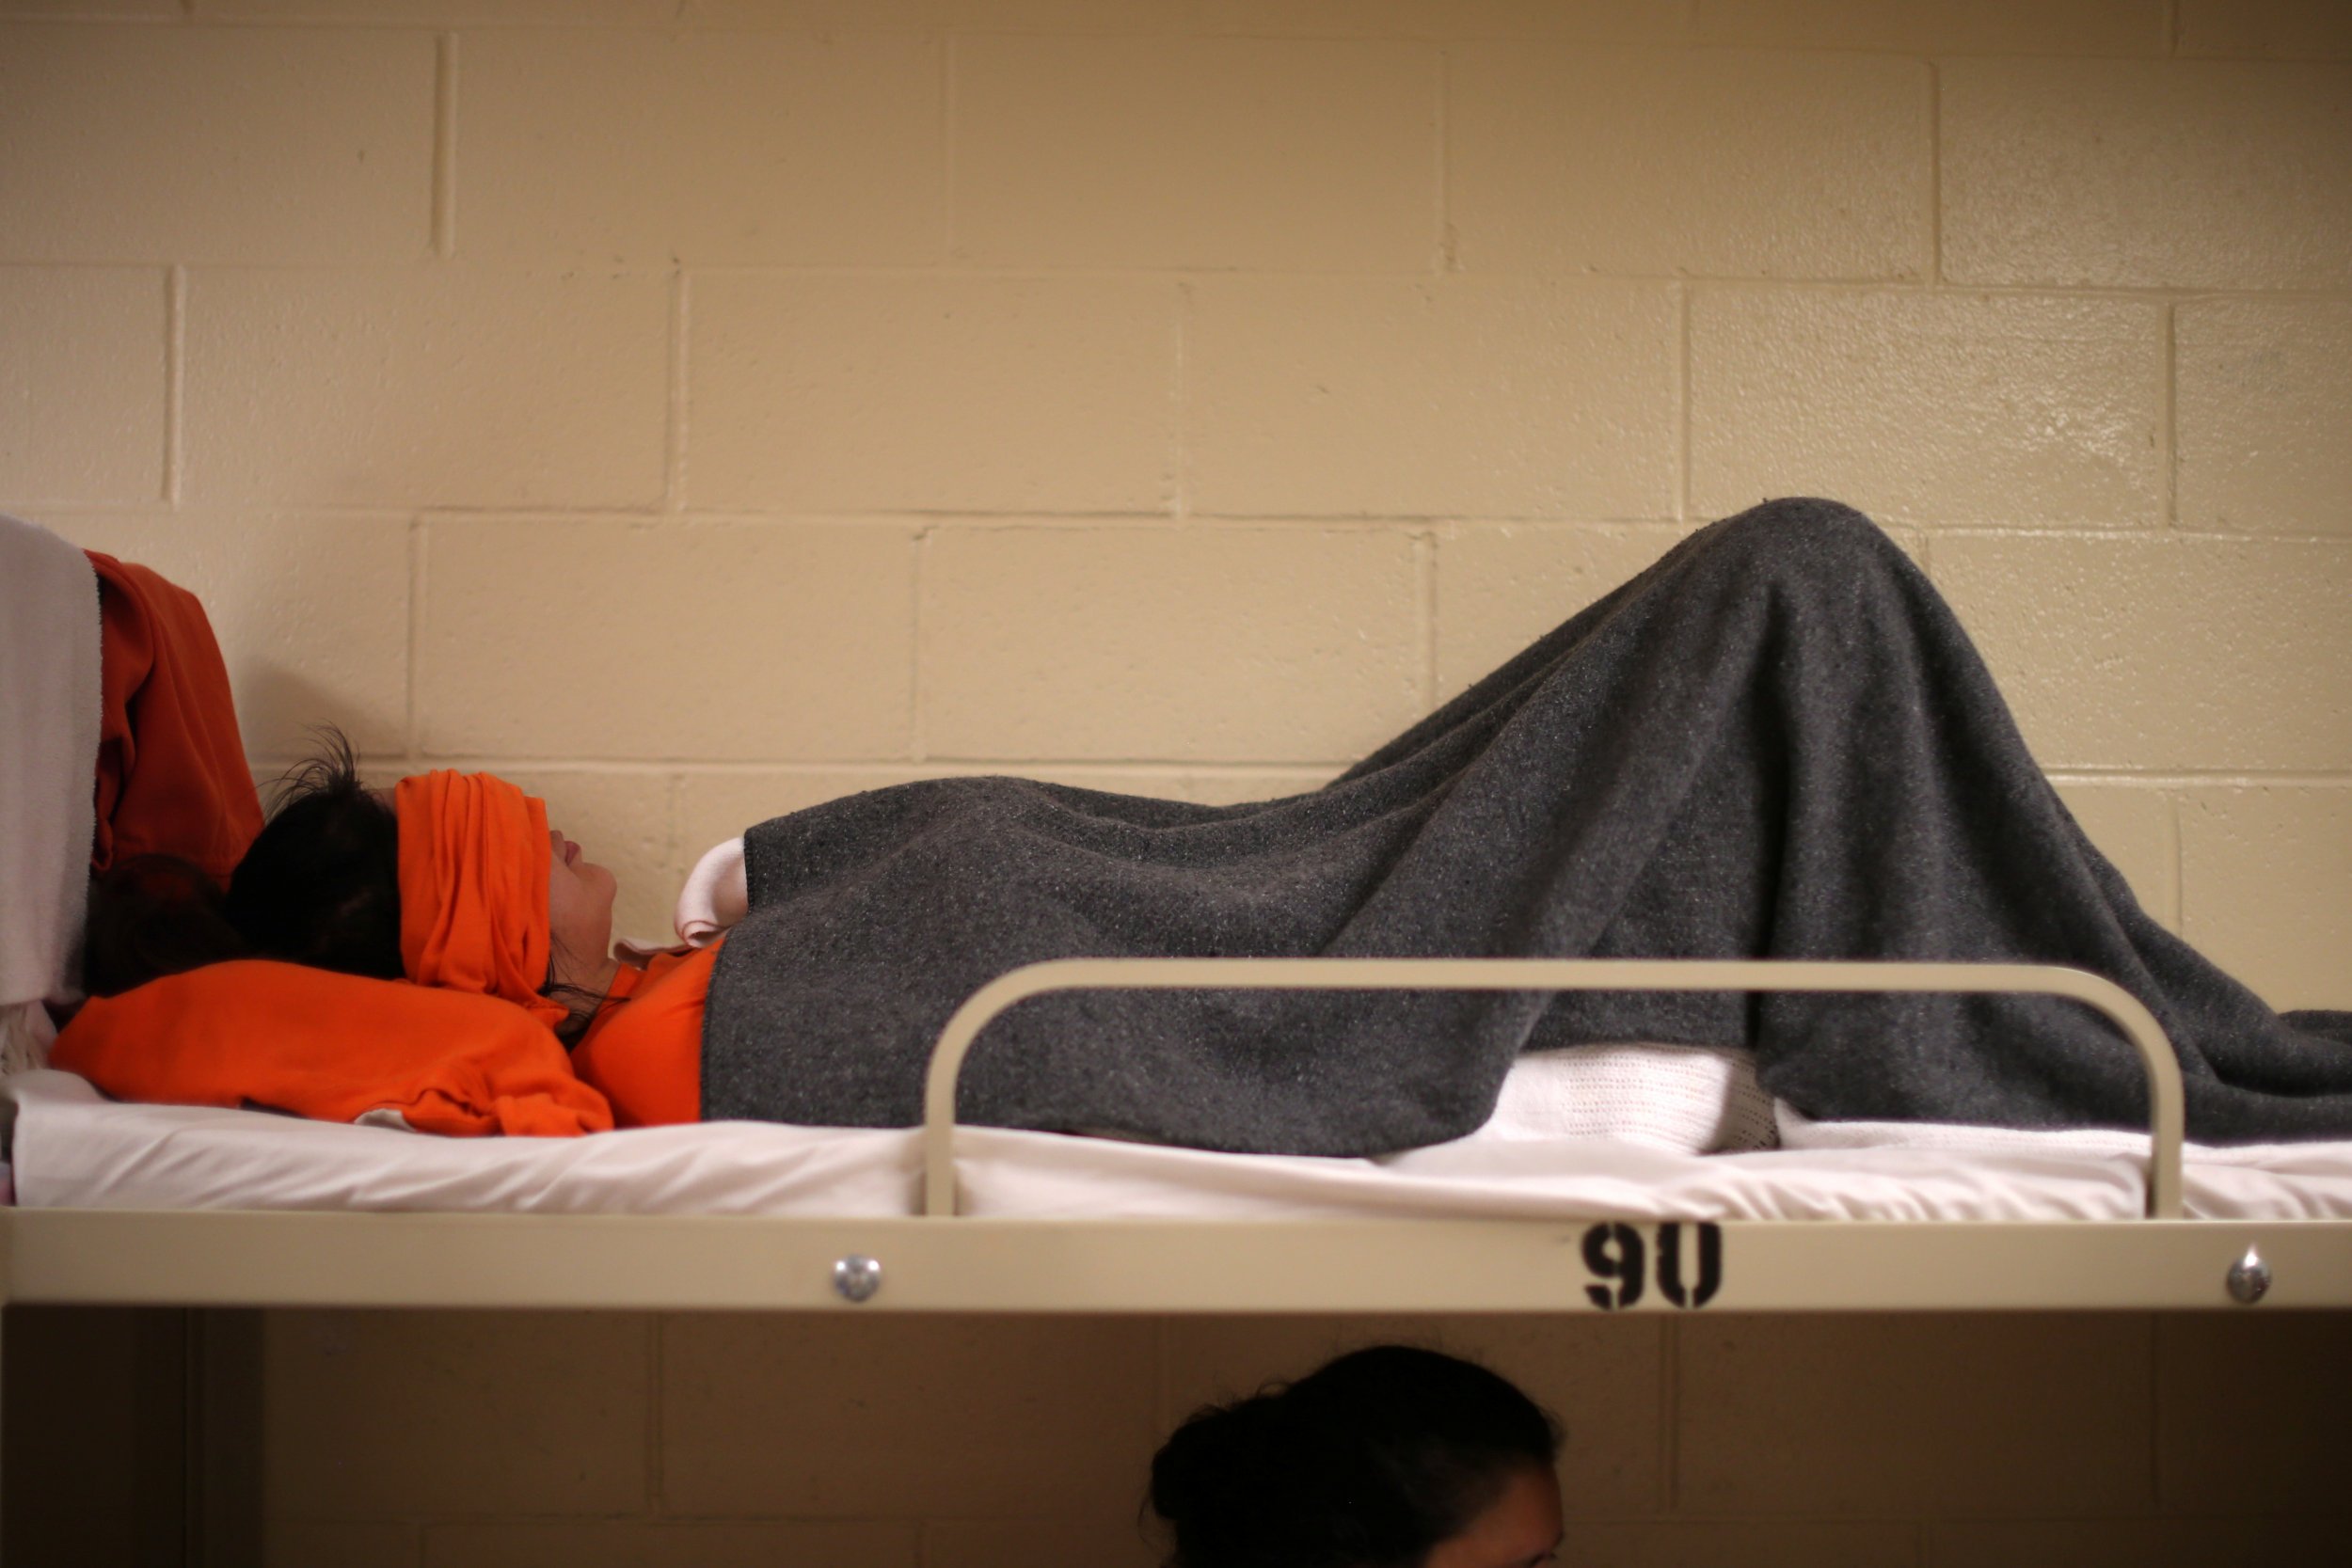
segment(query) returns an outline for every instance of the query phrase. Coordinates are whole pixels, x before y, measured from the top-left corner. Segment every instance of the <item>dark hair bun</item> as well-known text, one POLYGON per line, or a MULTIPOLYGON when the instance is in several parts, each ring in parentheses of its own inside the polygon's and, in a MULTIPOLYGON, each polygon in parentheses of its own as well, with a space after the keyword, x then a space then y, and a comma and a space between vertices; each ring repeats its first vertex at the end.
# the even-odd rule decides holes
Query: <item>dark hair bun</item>
POLYGON ((1311 1568, 1372 1561, 1351 1548, 1356 1542, 1380 1534, 1362 1514, 1380 1511, 1382 1487, 1359 1446, 1325 1427, 1316 1411, 1303 1406, 1295 1387, 1268 1390, 1229 1405, 1203 1409, 1179 1429, 1153 1462, 1152 1505, 1172 1527, 1180 1546, 1178 1562, 1226 1568, 1311 1568))
POLYGON ((1510 1468, 1523 1463, 1549 1465, 1558 1443, 1558 1426, 1508 1381, 1472 1363, 1411 1346, 1379 1346, 1343 1356, 1297 1383, 1271 1386, 1248 1399, 1198 1411, 1170 1437, 1152 1462, 1150 1504, 1175 1536, 1171 1568, 1416 1568, 1437 1544, 1454 1534, 1494 1497, 1510 1468))
POLYGON ((1204 1407, 1185 1421, 1155 1455, 1151 1475, 1153 1506, 1171 1519, 1194 1513, 1202 1507, 1202 1499, 1228 1497, 1260 1469, 1263 1460, 1279 1449, 1276 1394, 1266 1393, 1222 1407, 1204 1407))
POLYGON ((1152 1505, 1199 1548, 1216 1548, 1204 1561, 1243 1563, 1292 1561, 1290 1554, 1270 1546, 1287 1536, 1283 1521, 1305 1497, 1319 1497, 1333 1489, 1336 1454, 1297 1411, 1286 1389, 1273 1388, 1227 1406, 1204 1408, 1184 1424, 1155 1458, 1152 1473, 1152 1505))

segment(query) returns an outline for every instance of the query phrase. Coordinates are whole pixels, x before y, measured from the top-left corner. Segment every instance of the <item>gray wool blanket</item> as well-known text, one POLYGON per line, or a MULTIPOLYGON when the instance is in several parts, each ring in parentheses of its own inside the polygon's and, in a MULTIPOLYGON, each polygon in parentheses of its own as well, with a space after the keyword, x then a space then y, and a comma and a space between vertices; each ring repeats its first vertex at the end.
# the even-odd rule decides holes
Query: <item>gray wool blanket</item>
MULTIPOLYGON (((954 778, 875 790, 760 824, 746 834, 750 909, 715 966, 704 1034, 704 1116, 870 1127, 918 1122, 925 1060, 949 1013, 976 989, 1013 966, 1065 956, 1560 956, 2033 960, 2074 965, 2114 979, 2151 1006, 2181 1053, 2190 1137, 2210 1142, 2352 1136, 2352 1013, 2279 1015, 2150 918, 2061 805, 1952 613, 1905 555, 1859 514, 1824 500, 1781 500, 1706 529, 1317 792, 1224 808, 1001 779, 954 778)), ((1383 1152, 1462 1136, 1486 1119, 1514 1056, 1525 1050, 1624 1040, 1752 1046, 1763 1085, 1811 1117, 1957 1121, 2016 1127, 2145 1126, 2144 1079, 2133 1048, 2087 1008, 2048 998, 1225 991, 1073 993, 1025 1001, 988 1028, 967 1060, 959 1102, 963 1120, 1013 1127, 1121 1131, 1208 1149, 1344 1155, 1383 1152)))

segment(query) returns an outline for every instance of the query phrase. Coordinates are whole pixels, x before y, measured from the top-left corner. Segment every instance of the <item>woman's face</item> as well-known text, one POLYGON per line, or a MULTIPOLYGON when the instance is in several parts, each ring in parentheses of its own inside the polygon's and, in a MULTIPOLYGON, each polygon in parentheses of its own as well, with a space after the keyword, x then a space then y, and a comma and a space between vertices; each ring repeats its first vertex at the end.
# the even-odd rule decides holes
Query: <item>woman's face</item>
POLYGON ((583 985, 606 967, 612 942, 612 911, 617 880, 607 868, 587 861, 578 844, 551 829, 548 899, 550 933, 557 981, 583 985))
POLYGON ((1530 1568, 1554 1561, 1563 1538, 1562 1505, 1556 1478, 1550 1467, 1529 1465, 1514 1466, 1500 1496, 1460 1532, 1437 1545, 1425 1560, 1425 1568, 1530 1568))

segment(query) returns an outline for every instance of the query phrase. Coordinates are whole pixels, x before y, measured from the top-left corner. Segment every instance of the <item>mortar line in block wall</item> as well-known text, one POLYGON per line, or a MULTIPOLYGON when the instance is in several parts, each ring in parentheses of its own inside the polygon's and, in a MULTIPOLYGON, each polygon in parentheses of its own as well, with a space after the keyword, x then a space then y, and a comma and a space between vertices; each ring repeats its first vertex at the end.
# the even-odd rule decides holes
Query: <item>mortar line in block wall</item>
POLYGON ((663 799, 665 815, 663 844, 663 863, 675 885, 682 886, 691 867, 684 858, 684 821, 686 788, 686 776, 682 773, 672 771, 664 774, 663 799))
MULTIPOLYGON (((2352 301, 2352 288, 2322 286, 2244 286, 2217 283, 2080 283, 2043 279, 1999 281, 1922 277, 1887 272, 1828 277, 1797 277, 1733 272, 1615 270, 1596 266, 1568 273, 1539 267, 1485 265, 1470 270, 1454 268, 1454 281, 1519 281, 1563 288, 1682 283, 1722 285, 1800 293, 1924 293, 1942 286, 1978 296, 2166 302, 2190 291, 2201 300, 2339 304, 2352 301)), ((1433 280, 1425 270, 1335 268, 1032 265, 965 264, 955 268, 956 277, 1007 281, 1250 281, 1426 284, 1433 280)), ((710 262, 697 266, 703 272, 731 276, 912 280, 937 279, 939 268, 918 264, 749 263, 710 262)), ((241 261, 240 271, 334 271, 334 264, 241 261)), ((666 268, 667 262, 615 263, 608 270, 617 277, 666 268)), ((130 265, 135 258, 94 254, 71 264, 130 265)), ((514 262, 509 270, 529 271, 532 263, 514 262)), ((375 270, 347 263, 341 270, 375 270)), ((560 256, 539 264, 561 264, 560 256)))
MULTIPOLYGON (((1337 45, 1382 41, 1426 45, 1457 43, 1542 46, 1564 41, 1561 33, 1541 28, 1497 26, 1439 33, 1393 30, 1384 34, 1270 24, 1137 24, 1120 32, 1057 29, 1051 24, 960 24, 951 36, 1021 40, 1210 39, 1337 45)), ((516 32, 657 36, 671 32, 843 40, 922 39, 933 36, 937 24, 914 20, 900 24, 852 18, 844 24, 679 20, 675 0, 671 15, 654 20, 580 16, 548 20, 509 19, 494 24, 516 32)), ((82 27, 154 28, 196 24, 222 31, 293 29, 319 32, 421 30, 419 24, 355 8, 342 14, 194 12, 192 0, 176 0, 170 13, 116 15, 31 11, 7 14, 6 21, 82 27)), ((1623 37, 1613 46, 1659 51, 1731 50, 1777 55, 1918 57, 1919 45, 1901 42, 1843 42, 1826 39, 1796 43, 1728 42, 1698 37, 1690 19, 1697 0, 1683 0, 1678 35, 1645 42, 1623 37)), ((1943 56, 1966 59, 2138 62, 2180 53, 2164 11, 2154 49, 2104 48, 2053 54, 2018 46, 1957 46, 1938 51, 1943 56)), ((2244 54, 2183 55, 2200 61, 2336 60, 2336 55, 2310 53, 2271 56, 2244 54)), ((1611 47, 1611 37, 1602 34, 1581 41, 1611 47)))
POLYGON ((49 26, 158 29, 183 26, 195 19, 192 12, 193 0, 173 0, 170 12, 105 14, 102 12, 77 12, 60 5, 52 9, 0 8, 0 23, 49 26))
MULTIPOLYGON (((1384 531, 1402 525, 1430 525, 1447 519, 1475 520, 1479 524, 1540 526, 1566 528, 1673 527, 1682 520, 1668 515, 1610 515, 1566 517, 1554 514, 1465 510, 1412 517, 1372 514, 1323 515, 1260 512, 1194 514, 1192 523, 1223 526, 1238 530, 1263 527, 1384 531)), ((1030 515, 1030 519, 1050 526, 1085 522, 1084 515, 1071 515, 1065 518, 1030 515)), ((1009 521, 1020 515, 1005 515, 1009 521)))
POLYGON ((1436 51, 1435 146, 1435 245, 1434 270, 1441 274, 1458 270, 1458 256, 1455 233, 1450 218, 1450 91, 1451 50, 1442 46, 1436 51))
POLYGON ((940 265, 950 265, 955 262, 956 185, 955 129, 957 43, 952 32, 940 39, 940 84, 939 109, 941 151, 940 181, 940 265))
POLYGON ((689 334, 691 330, 691 298, 689 276, 682 266, 672 273, 668 316, 670 332, 667 401, 664 444, 663 514, 675 516, 682 513, 685 505, 689 334))
POLYGON ((1933 289, 1945 282, 1942 267, 1941 132, 1941 71, 1936 60, 1924 61, 1927 74, 1926 117, 1928 166, 1928 227, 1929 252, 1926 285, 1933 289))
POLYGON ((161 500, 171 509, 178 510, 183 490, 187 270, 176 263, 167 269, 165 281, 167 316, 165 329, 166 374, 166 400, 161 500))
POLYGON ((1678 1513, 1682 1499, 1679 1471, 1679 1431, 1681 1416, 1680 1360, 1680 1323, 1670 1318, 1661 1326, 1660 1368, 1659 1473, 1658 1493, 1660 1512, 1668 1515, 1678 1513))
POLYGON ((1193 282, 1181 279, 1177 286, 1177 305, 1172 374, 1173 388, 1172 515, 1181 522, 1193 519, 1194 481, 1191 459, 1189 404, 1190 400, 1189 352, 1194 330, 1197 303, 1193 282))
POLYGON ((646 1404, 644 1414, 644 1513, 649 1519, 661 1520, 669 1515, 663 1485, 662 1416, 663 1314, 655 1311, 645 1316, 646 1404))
POLYGON ((442 32, 437 38, 435 102, 435 139, 432 176, 431 244, 434 255, 445 260, 454 256, 456 213, 455 159, 458 41, 454 32, 442 32))
MULTIPOLYGON (((1687 283, 1804 293, 1927 293, 1935 287, 1918 278, 1889 275, 1828 277, 1795 277, 1732 273, 1581 270, 1574 273, 1494 266, 1434 280, 1426 270, 1362 270, 1262 268, 1045 266, 957 265, 954 278, 1008 281, 1237 281, 1391 283, 1422 287, 1478 281, 1518 281, 1562 288, 1687 283)), ((2235 287, 2218 284, 2078 284, 2051 281, 2004 282, 1947 280, 1950 290, 1985 297, 2169 302, 2190 291, 2201 301, 2300 304, 2352 304, 2352 289, 2322 287, 2235 287)), ((943 275, 938 265, 741 263, 696 263, 696 272, 725 277, 937 281, 943 275)), ((242 260, 219 264, 221 270, 254 275, 379 275, 401 270, 401 263, 242 260)), ((86 252, 19 264, 50 267, 129 267, 153 264, 151 257, 118 252, 86 252)), ((537 258, 480 263, 485 274, 526 275, 578 264, 577 258, 553 252, 537 258)), ((618 261, 597 267, 597 276, 617 278, 671 274, 676 263, 666 258, 638 261, 618 261)))
MULTIPOLYGON (((952 269, 957 279, 1024 282, 1062 281, 1201 281, 1360 284, 1384 282, 1425 286, 1433 280, 1427 267, 1221 266, 964 261, 952 269)), ((1798 292, 1922 293, 1934 285, 1900 271, 1809 276, 1693 269, 1620 269, 1603 265, 1530 266, 1495 263, 1454 270, 1460 281, 1520 281, 1563 288, 1689 282, 1798 292)), ((2352 302, 2352 286, 2321 284, 2243 284, 2174 279, 2151 282, 2071 282, 2046 277, 2016 280, 1942 278, 1941 283, 1976 295, 2169 301, 2187 294, 2198 300, 2340 304, 2352 302)), ((691 264, 696 272, 729 277, 856 280, 938 281, 943 272, 938 262, 869 262, 702 260, 691 264)), ((588 258, 575 250, 556 249, 478 262, 485 274, 524 275, 592 265, 597 276, 619 278, 669 274, 681 262, 675 254, 588 258)), ((375 259, 283 259, 242 257, 199 263, 236 273, 359 276, 398 272, 411 263, 375 259)), ((154 265, 154 255, 145 250, 98 248, 56 251, 12 266, 117 268, 154 265)), ((462 74, 453 34, 445 106, 453 135, 437 137, 436 162, 445 148, 453 248, 456 194, 455 126, 462 74)))
MULTIPOLYGON (((2171 283, 2126 284, 2082 284, 2047 281, 2000 282, 1918 278, 1886 275, 1840 277, 1802 277, 1689 271, 1672 274, 1581 270, 1572 275, 1502 267, 1483 267, 1458 275, 1461 280, 1539 282, 1572 289, 1580 286, 1680 283, 1801 293, 1924 294, 1944 291, 1994 299, 2007 298, 2169 303, 2189 286, 2171 283)), ((2258 303, 2338 304, 2352 302, 2352 289, 2234 287, 2196 285, 2193 291, 2198 299, 2258 303)), ((1411 282, 1417 276, 1409 273, 1286 272, 1268 269, 1249 272, 1247 277, 1311 282, 1411 282)), ((1165 269, 1120 272, 1030 270, 1002 276, 1026 277, 1114 277, 1231 276, 1165 269)))
POLYGON ((219 1507, 219 1500, 207 1496, 206 1439, 208 1434, 207 1383, 211 1358, 205 1334, 206 1317, 201 1309, 183 1308, 172 1315, 179 1340, 175 1353, 180 1370, 178 1439, 181 1451, 177 1477, 180 1492, 178 1549, 183 1561, 202 1563, 214 1530, 211 1516, 219 1507))
POLYGON ((2328 788, 2352 786, 2352 772, 2313 769, 2179 769, 2158 770, 2112 766, 2060 766, 2044 769, 2053 783, 2126 785, 2166 791, 2202 787, 2302 787, 2328 788))
POLYGON ((1438 701, 1438 542, 1435 529, 1422 529, 1411 532, 1417 577, 1418 638, 1421 655, 1417 696, 1420 712, 1424 716, 1434 711, 1438 701))
MULTIPOLYGON (((854 755, 834 758, 732 759, 683 756, 641 757, 480 752, 458 747, 437 755, 437 765, 471 768, 526 766, 548 774, 604 774, 618 777, 677 776, 681 778, 802 777, 921 768, 949 772, 1023 768, 1080 776, 1141 771, 1174 771, 1197 778, 1239 782, 1286 779, 1301 773, 1334 771, 1359 761, 1361 753, 1269 760, 1168 756, 1090 757, 929 754, 912 759, 904 755, 854 755)), ((2268 788, 2352 789, 2352 771, 2285 770, 2137 771, 2126 768, 2050 768, 2046 775, 2055 784, 2095 784, 2173 791, 2204 788, 2268 788)), ((255 754, 251 759, 256 767, 274 767, 305 760, 299 754, 255 754)))
POLYGON ((2172 529, 2128 523, 2007 525, 1978 523, 1944 524, 1913 524, 1899 516, 1877 516, 1882 526, 1912 526, 1927 536, 1950 539, 2081 540, 2231 544, 2242 545, 2352 547, 2352 534, 2341 533, 2237 531, 2184 528, 2172 529))
POLYGON ((1690 482, 1692 442, 1692 285, 1686 281, 1674 285, 1677 307, 1677 359, 1676 404, 1677 452, 1675 480, 1674 521, 1687 524, 1690 517, 1690 482))
POLYGON ((2181 527, 2179 490, 2177 373, 2177 302, 2168 301, 2165 307, 2161 338, 2160 406, 2157 437, 2160 447, 2158 458, 2164 484, 2163 521, 2166 529, 2177 534, 2181 527))
POLYGON ((2180 0, 2165 0, 2163 8, 2164 45, 2163 54, 2175 57, 2180 52, 2181 29, 2180 0))
MULTIPOLYGON (((653 528, 674 522, 691 527, 762 527, 834 526, 887 530, 915 525, 993 531, 1078 531, 1110 527, 1124 531, 1208 529, 1240 531, 1312 529, 1335 532, 1389 532, 1400 527, 1425 527, 1446 519, 1446 515, 1198 513, 1180 518, 1168 511, 933 510, 917 507, 825 508, 804 512, 755 513, 723 506, 666 512, 657 507, 571 504, 465 505, 438 503, 424 507, 400 500, 330 501, 286 496, 257 495, 189 509, 194 515, 236 519, 259 511, 286 511, 322 517, 373 519, 414 512, 429 520, 458 522, 594 521, 653 528)), ((1457 515, 1480 524, 1576 529, 1677 526, 1680 519, 1665 515, 1608 515, 1564 516, 1558 514, 1466 511, 1457 515)), ((2122 537, 2148 531, 2117 525, 2027 529, 1985 525, 1931 525, 1937 531, 2075 537, 2092 533, 2122 537)), ((121 512, 123 503, 98 500, 44 502, 44 510, 65 515, 103 515, 121 512)), ((2352 536, 2203 533, 2190 536, 2255 541, 2352 543, 2352 536)), ((1881 518, 1892 526, 1903 519, 1881 518)))
MULTIPOLYGON (((1387 531, 1401 526, 1427 526, 1440 521, 1439 515, 1302 515, 1270 513, 1191 513, 1181 517, 1160 511, 1133 513, 932 511, 895 507, 866 512, 842 511, 765 515, 721 510, 677 513, 676 519, 689 525, 894 527, 913 521, 930 527, 1033 531, 1078 531, 1110 527, 1134 532, 1170 528, 1257 531, 1311 528, 1334 532, 1387 531)), ((1922 521, 1904 514, 1880 511, 1870 514, 1882 527, 1931 538, 1977 539, 2148 541, 2159 538, 2218 544, 2352 547, 2352 533, 2182 529, 2164 531, 2145 523, 2041 521, 2024 524, 1922 521)), ((1680 518, 1662 515, 1563 516, 1558 515, 1478 512, 1476 525, 1554 529, 1673 528, 1713 517, 1680 518)), ((666 520, 663 513, 590 508, 438 508, 434 515, 496 521, 561 517, 652 525, 666 520)), ((296 509, 323 515, 375 516, 389 509, 381 504, 313 504, 295 499, 262 499, 254 505, 296 509)), ((108 503, 59 504, 51 510, 100 514, 120 509, 108 503)))
POLYGON ((2185 928, 2186 901, 2185 833, 2181 815, 2186 803, 2178 794, 2168 791, 2163 797, 2167 807, 2164 819, 2172 871, 2172 884, 2169 926, 2176 933, 2185 928))
POLYGON ((2147 1325, 2149 1418, 2146 1424, 2149 1506, 2152 1513, 2161 1514, 2165 1510, 2163 1456, 2165 1449, 2163 1435, 2165 1402, 2163 1396, 2163 1323, 2155 1314, 2146 1314, 2142 1320, 2147 1325))
POLYGON ((428 525, 422 515, 410 518, 408 529, 409 601, 406 672, 406 694, 403 736, 406 761, 413 767, 421 755, 421 656, 426 620, 428 525))
POLYGON ((922 680, 925 664, 928 626, 924 611, 924 597, 931 550, 932 528, 924 528, 914 533, 910 573, 909 630, 911 653, 909 670, 908 753, 917 763, 928 758, 928 741, 922 680))

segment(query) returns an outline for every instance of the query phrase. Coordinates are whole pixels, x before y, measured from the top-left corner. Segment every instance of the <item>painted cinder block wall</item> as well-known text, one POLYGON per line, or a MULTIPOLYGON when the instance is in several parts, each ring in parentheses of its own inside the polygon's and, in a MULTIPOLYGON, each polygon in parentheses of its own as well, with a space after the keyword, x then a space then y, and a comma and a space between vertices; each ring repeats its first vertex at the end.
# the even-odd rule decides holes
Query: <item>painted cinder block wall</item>
MULTIPOLYGON (((2352 1005, 2352 7, 2310 0, 0 0, 0 506, 181 577, 212 605, 260 771, 299 756, 309 723, 340 723, 381 774, 452 764, 515 775, 623 879, 625 927, 653 935, 692 855, 758 816, 925 772, 987 768, 1222 800, 1311 786, 1706 520, 1775 493, 1834 494, 1879 516, 1956 601, 2070 802, 2155 911, 2283 1006, 2352 1005)), ((1389 1325, 1337 1322, 804 1323, 756 1319, 278 1313, 265 1321, 262 1476, 273 1564, 1137 1563, 1133 1504, 1152 1435, 1209 1389, 1247 1386, 1389 1325)), ((2342 1317, 1416 1323, 1407 1331, 1486 1351, 1564 1410, 1574 1562, 2187 1562, 2342 1540, 2352 1359, 2342 1317)), ((56 1443, 55 1497, 102 1547, 119 1494, 118 1400, 87 1401, 56 1443)), ((48 1318, 59 1369, 120 1361, 122 1319, 48 1318)))

